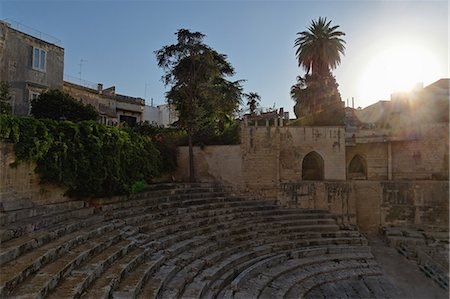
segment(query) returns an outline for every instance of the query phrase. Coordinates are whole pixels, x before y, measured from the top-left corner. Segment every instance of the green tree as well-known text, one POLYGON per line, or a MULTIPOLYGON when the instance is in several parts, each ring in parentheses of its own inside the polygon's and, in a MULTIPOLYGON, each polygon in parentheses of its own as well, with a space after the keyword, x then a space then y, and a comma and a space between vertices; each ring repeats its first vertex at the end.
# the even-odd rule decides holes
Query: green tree
POLYGON ((297 33, 298 37, 295 41, 295 46, 298 47, 296 54, 299 66, 305 69, 308 74, 311 69, 312 71, 312 75, 326 76, 327 75, 340 64, 340 58, 341 54, 344 55, 345 45, 344 47, 345 41, 340 37, 345 35, 345 33, 338 31, 339 25, 333 26, 331 28, 331 21, 327 21, 326 18, 319 17, 319 20, 313 20, 308 28, 308 31, 304 31, 297 33))
POLYGON ((10 87, 11 86, 7 83, 9 82, 1 81, 0 84, 0 114, 11 114, 11 100, 12 98, 9 91, 10 87))
POLYGON ((297 118, 306 118, 304 124, 313 125, 325 125, 342 124, 343 110, 341 106, 341 98, 338 89, 338 85, 331 71, 337 67, 340 63, 340 57, 344 54, 345 46, 345 42, 341 37, 346 34, 338 30, 339 26, 331 26, 331 21, 321 17, 318 20, 313 20, 307 31, 297 33, 298 37, 295 41, 295 46, 298 47, 296 53, 299 67, 303 68, 306 72, 305 77, 297 76, 297 83, 291 87, 291 96, 296 102, 294 109, 297 118))
POLYGON ((255 114, 257 108, 261 99, 260 95, 258 93, 254 92, 249 92, 251 93, 246 94, 247 100, 247 105, 249 108, 250 112, 252 115, 255 114))
POLYGON ((44 118, 56 120, 69 120, 74 121, 93 120, 97 120, 99 116, 93 105, 85 105, 68 94, 56 89, 54 90, 49 90, 41 94, 38 98, 31 101, 32 106, 31 113, 35 118, 44 118))
POLYGON ((162 78, 165 85, 171 87, 166 96, 169 104, 173 105, 178 113, 179 118, 177 125, 187 131, 189 150, 189 173, 191 181, 195 181, 193 146, 192 137, 204 128, 209 126, 220 127, 221 122, 225 124, 225 116, 232 113, 238 108, 242 91, 240 81, 231 82, 225 78, 234 75, 234 69, 227 60, 227 56, 219 53, 202 42, 205 35, 199 32, 192 32, 186 29, 180 29, 175 33, 178 43, 165 46, 155 52, 158 64, 165 72, 162 78))
POLYGON ((341 125, 344 117, 344 111, 341 106, 341 97, 338 89, 338 85, 333 75, 324 76, 314 75, 305 75, 305 77, 297 76, 297 83, 291 87, 291 96, 296 102, 294 109, 296 116, 302 120, 300 124, 307 125, 341 125))

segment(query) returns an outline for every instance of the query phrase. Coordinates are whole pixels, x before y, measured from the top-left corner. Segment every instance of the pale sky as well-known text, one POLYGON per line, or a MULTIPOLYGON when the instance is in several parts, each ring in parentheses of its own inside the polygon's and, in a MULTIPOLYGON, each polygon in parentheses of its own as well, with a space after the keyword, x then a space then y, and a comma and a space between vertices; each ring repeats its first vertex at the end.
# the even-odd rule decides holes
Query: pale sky
POLYGON ((355 106, 367 106, 379 100, 388 100, 393 89, 404 89, 419 81, 427 85, 441 78, 449 77, 449 6, 448 1, 211 1, 42 1, 0 0, 0 18, 16 21, 58 38, 65 49, 65 74, 79 77, 81 59, 83 58, 81 78, 96 83, 103 83, 105 88, 115 84, 118 93, 145 98, 148 105, 152 97, 155 104, 164 104, 166 90, 160 78, 163 73, 157 66, 154 51, 165 45, 176 42, 174 33, 181 28, 199 31, 207 35, 204 41, 219 52, 227 55, 236 72, 232 80, 245 79, 244 92, 256 92, 261 94, 263 107, 283 107, 292 114, 294 102, 290 97, 290 88, 296 81, 296 76, 305 74, 297 65, 294 44, 296 33, 305 30, 312 20, 320 16, 328 18, 345 33, 346 50, 340 66, 334 71, 343 101, 355 97, 355 106))

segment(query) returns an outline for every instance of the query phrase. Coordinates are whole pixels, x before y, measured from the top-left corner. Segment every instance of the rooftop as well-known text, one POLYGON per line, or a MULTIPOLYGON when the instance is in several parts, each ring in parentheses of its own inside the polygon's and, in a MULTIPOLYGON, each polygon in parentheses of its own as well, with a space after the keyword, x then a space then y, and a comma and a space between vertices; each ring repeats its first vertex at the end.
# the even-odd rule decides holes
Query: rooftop
POLYGON ((41 40, 43 42, 62 48, 61 44, 61 40, 53 36, 26 25, 17 21, 10 19, 6 19, 0 20, 0 23, 2 23, 9 27, 11 29, 17 32, 28 36, 34 38, 41 40))

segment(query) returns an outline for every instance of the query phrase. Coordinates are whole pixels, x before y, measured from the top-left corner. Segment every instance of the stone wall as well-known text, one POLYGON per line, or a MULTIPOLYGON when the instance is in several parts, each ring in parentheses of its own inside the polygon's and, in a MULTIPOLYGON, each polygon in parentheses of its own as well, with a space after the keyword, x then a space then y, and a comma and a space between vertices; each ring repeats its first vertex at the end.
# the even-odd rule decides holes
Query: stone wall
MULTIPOLYGON (((226 184, 232 185, 242 189, 243 178, 241 153, 241 149, 239 145, 227 145, 225 146, 209 146, 202 148, 198 147, 194 147, 194 162, 197 179, 204 182, 213 181, 221 181, 226 184)), ((177 180, 182 180, 187 181, 189 177, 188 146, 178 147, 178 168, 174 175, 177 180)))
POLYGON ((388 132, 382 132, 384 137, 375 142, 370 140, 370 131, 374 135, 381 135, 375 130, 362 130, 358 132, 359 139, 357 138, 355 143, 348 144, 346 147, 346 162, 347 170, 351 160, 358 154, 365 160, 367 167, 367 180, 384 180, 388 179, 397 180, 448 180, 449 176, 449 128, 448 123, 435 123, 433 124, 425 124, 414 126, 397 128, 388 132))
POLYGON ((308 153, 315 152, 321 156, 324 162, 324 180, 345 180, 346 176, 345 169, 345 132, 343 127, 284 127, 282 128, 273 128, 273 130, 280 129, 280 178, 282 182, 287 181, 295 181, 302 177, 302 163, 304 158, 308 153))
POLYGON ((11 167, 10 164, 16 161, 12 144, 0 142, 0 202, 2 205, 11 204, 20 204, 27 201, 36 204, 44 204, 67 201, 69 199, 65 197, 64 198, 62 189, 51 185, 43 185, 39 184, 39 176, 34 172, 35 164, 30 162, 21 162, 15 167, 11 167))
POLYGON ((355 197, 352 196, 351 183, 339 181, 302 181, 304 182, 288 183, 281 183, 278 199, 279 204, 289 207, 316 209, 324 209, 330 211, 336 218, 339 224, 357 224, 356 213, 356 206, 355 197))
POLYGON ((302 176, 302 162, 306 155, 313 152, 317 153, 323 160, 324 166, 324 180, 345 180, 345 146, 344 129, 340 127, 288 127, 266 126, 243 126, 241 134, 242 142, 242 164, 244 184, 246 189, 256 191, 261 194, 276 197, 280 182, 290 182, 299 180, 302 176))
POLYGON ((360 155, 366 162, 367 170, 367 180, 388 180, 388 143, 373 143, 357 144, 353 146, 346 146, 346 166, 347 172, 351 161, 356 155, 360 155))
POLYGON ((422 125, 416 129, 417 133, 417 140, 392 142, 393 166, 393 180, 409 179, 418 180, 448 180, 449 176, 449 162, 448 158, 449 154, 449 130, 448 123, 443 123, 439 124, 432 124, 422 125))
POLYGON ((335 182, 320 182, 304 181, 306 182, 288 183, 282 183, 278 199, 280 204, 291 207, 327 209, 336 216, 339 223, 357 224, 361 230, 367 232, 376 231, 380 225, 394 225, 411 226, 419 228, 436 227, 448 229, 449 221, 448 211, 449 207, 449 183, 445 181, 361 181, 335 182))
MULTIPOLYGON (((409 147, 415 147, 418 141, 423 149, 426 144, 433 147, 433 142, 438 142, 437 135, 441 126, 431 134, 429 139, 391 142, 393 180, 388 180, 388 144, 383 142, 362 144, 346 147, 339 135, 342 129, 329 127, 319 128, 246 127, 242 139, 242 144, 233 146, 207 146, 202 149, 194 147, 197 178, 202 181, 213 181, 218 180, 234 186, 238 190, 268 197, 277 197, 280 204, 291 207, 327 209, 334 214, 340 223, 358 225, 362 231, 376 231, 380 225, 400 225, 448 227, 448 212, 449 184, 447 180, 431 180, 431 174, 424 180, 400 180, 400 170, 410 174, 409 178, 422 178, 413 173, 414 167, 409 147), (301 181, 301 164, 305 155, 314 150, 324 158, 325 174, 325 181, 301 181), (355 154, 361 155, 367 162, 368 180, 345 180, 345 173, 349 163, 355 154), (396 146, 406 142, 404 151, 396 146)), ((435 144, 436 155, 441 155, 440 159, 434 159, 433 155, 422 158, 430 165, 430 170, 448 172, 443 151, 444 145, 435 144)), ((181 147, 179 157, 179 169, 176 179, 186 179, 188 175, 188 147, 181 147)))

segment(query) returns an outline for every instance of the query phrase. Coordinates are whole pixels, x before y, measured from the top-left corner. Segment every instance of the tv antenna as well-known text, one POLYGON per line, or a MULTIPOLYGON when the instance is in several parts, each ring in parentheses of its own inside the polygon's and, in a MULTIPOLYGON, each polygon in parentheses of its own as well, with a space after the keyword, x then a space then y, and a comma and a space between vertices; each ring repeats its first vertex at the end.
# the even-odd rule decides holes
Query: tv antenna
POLYGON ((79 69, 79 73, 78 71, 79 76, 80 84, 82 80, 82 67, 83 63, 88 62, 87 60, 81 59, 80 58, 79 69))
POLYGON ((149 83, 145 83, 145 92, 144 99, 147 99, 147 86, 148 86, 152 85, 149 83))

